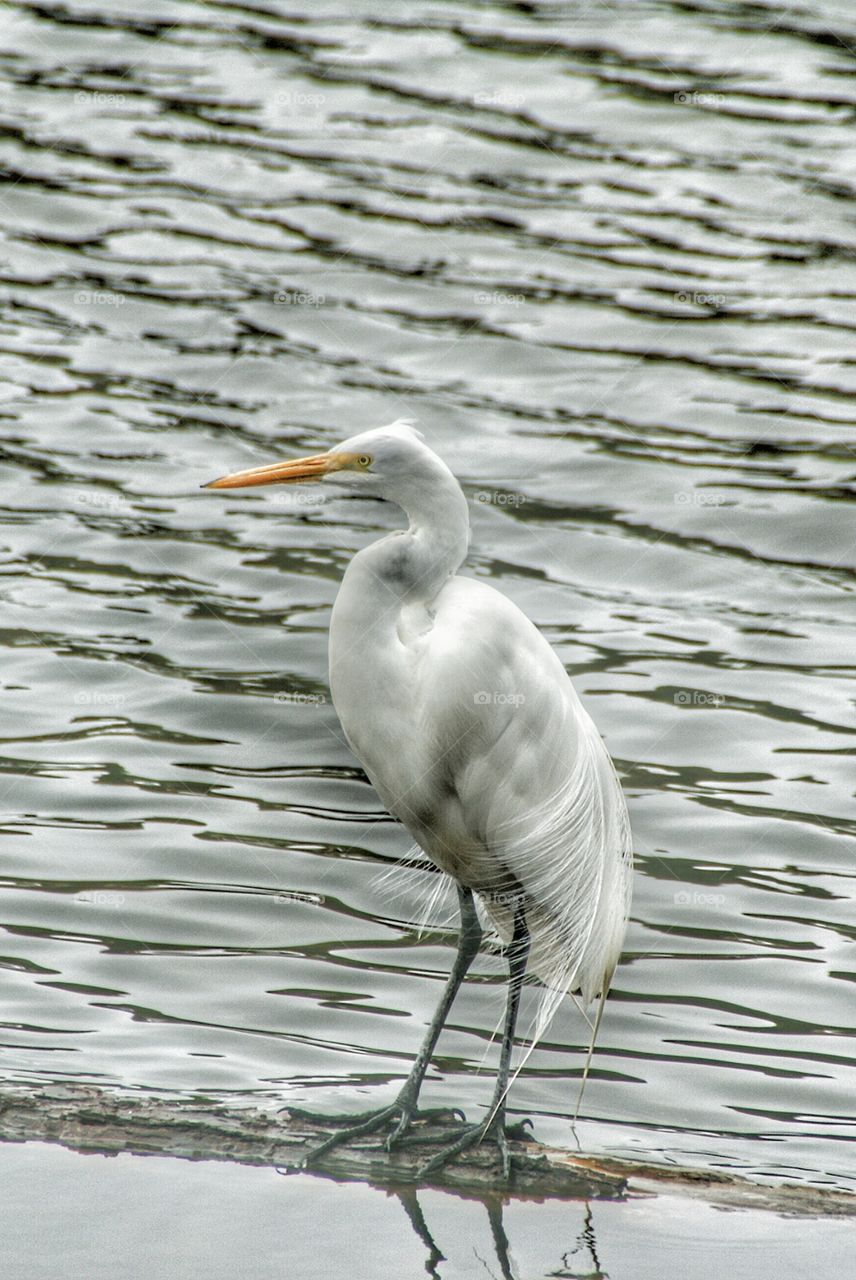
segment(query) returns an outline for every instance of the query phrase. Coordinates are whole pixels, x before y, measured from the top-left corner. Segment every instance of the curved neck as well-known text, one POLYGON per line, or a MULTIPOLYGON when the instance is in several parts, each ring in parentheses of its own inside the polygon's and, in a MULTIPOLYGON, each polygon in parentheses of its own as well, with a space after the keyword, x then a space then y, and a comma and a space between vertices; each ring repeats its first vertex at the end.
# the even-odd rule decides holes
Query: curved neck
POLYGON ((426 449, 419 460, 419 464, 405 480, 399 480, 383 496, 402 508, 408 518, 408 529, 389 535, 360 552, 351 563, 346 578, 354 570, 367 571, 373 575, 384 594, 398 598, 403 602, 429 601, 460 566, 467 553, 469 541, 469 521, 467 500, 455 477, 442 460, 426 449))
POLYGON ((408 517, 408 527, 379 539, 356 555, 349 564, 335 602, 330 625, 330 678, 332 697, 349 742, 368 770, 377 750, 397 750, 401 748, 377 726, 391 707, 403 707, 412 696, 412 679, 407 676, 413 654, 412 645, 431 625, 432 602, 466 556, 469 538, 468 503, 454 476, 435 454, 421 449, 407 478, 398 477, 379 495, 399 505, 408 517), (371 695, 372 715, 366 716, 366 690, 371 695))

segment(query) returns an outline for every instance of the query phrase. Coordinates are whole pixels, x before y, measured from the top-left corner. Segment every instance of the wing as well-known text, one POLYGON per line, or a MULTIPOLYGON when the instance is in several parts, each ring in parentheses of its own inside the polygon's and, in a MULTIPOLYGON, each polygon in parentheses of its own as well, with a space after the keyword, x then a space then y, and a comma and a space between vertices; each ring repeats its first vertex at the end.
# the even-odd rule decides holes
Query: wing
POLYGON ((620 952, 629 906, 631 861, 629 827, 623 795, 609 755, 556 654, 538 630, 511 601, 484 583, 456 576, 437 596, 432 627, 424 642, 418 677, 418 731, 429 752, 426 779, 435 817, 430 829, 416 834, 429 854, 477 892, 501 934, 509 938, 516 904, 524 907, 532 941, 530 968, 559 994, 579 988, 586 1003, 607 987, 620 952))

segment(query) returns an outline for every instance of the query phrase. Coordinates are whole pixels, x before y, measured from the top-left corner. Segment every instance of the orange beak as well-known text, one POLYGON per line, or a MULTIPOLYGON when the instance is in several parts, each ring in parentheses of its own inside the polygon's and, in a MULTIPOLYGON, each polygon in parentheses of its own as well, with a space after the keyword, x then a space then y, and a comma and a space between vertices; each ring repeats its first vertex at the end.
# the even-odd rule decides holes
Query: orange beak
POLYGON ((337 452, 329 452, 298 459, 283 461, 230 474, 211 481, 201 487, 213 489, 227 489, 265 485, 294 483, 321 479, 330 472, 346 468, 353 463, 353 455, 337 452))

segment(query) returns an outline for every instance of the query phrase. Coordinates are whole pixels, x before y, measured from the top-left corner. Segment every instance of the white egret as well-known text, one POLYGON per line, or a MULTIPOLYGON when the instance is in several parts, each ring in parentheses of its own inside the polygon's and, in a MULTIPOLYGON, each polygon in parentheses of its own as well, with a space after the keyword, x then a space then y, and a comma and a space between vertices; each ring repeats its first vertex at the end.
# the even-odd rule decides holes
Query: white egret
POLYGON ((314 1157, 347 1138, 390 1127, 388 1146, 400 1139, 411 1123, 425 1072, 456 993, 480 945, 482 930, 474 894, 508 948, 508 995, 496 1085, 486 1121, 464 1128, 457 1140, 422 1168, 427 1172, 486 1136, 498 1142, 506 1175, 511 1167, 505 1127, 505 1103, 521 986, 527 966, 545 985, 533 1045, 565 993, 579 993, 584 1008, 600 997, 583 1078, 584 1083, 605 998, 623 945, 630 899, 632 859, 626 804, 611 759, 561 662, 537 628, 512 602, 485 582, 458 575, 469 545, 468 501, 453 474, 409 423, 400 422, 353 436, 323 454, 253 468, 212 481, 207 488, 222 489, 313 481, 345 483, 352 492, 388 500, 401 507, 410 523, 360 551, 349 564, 334 606, 330 628, 330 683, 333 701, 349 743, 387 809, 402 822, 435 866, 455 880, 462 925, 456 960, 421 1049, 395 1102, 359 1120, 315 1149, 314 1157))

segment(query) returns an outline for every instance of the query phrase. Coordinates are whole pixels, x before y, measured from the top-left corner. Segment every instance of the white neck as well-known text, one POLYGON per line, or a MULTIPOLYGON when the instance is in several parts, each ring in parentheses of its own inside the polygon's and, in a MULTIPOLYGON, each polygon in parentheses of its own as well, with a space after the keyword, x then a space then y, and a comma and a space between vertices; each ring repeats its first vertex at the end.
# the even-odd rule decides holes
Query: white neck
POLYGON ((439 457, 429 450, 420 450, 417 464, 406 478, 397 478, 383 496, 400 507, 408 518, 408 529, 389 535, 360 552, 348 568, 343 585, 353 576, 365 583, 366 576, 374 579, 379 605, 382 599, 388 605, 397 599, 403 603, 429 602, 450 576, 459 568, 467 553, 469 538, 469 522, 467 501, 455 477, 439 457))
POLYGON ((408 528, 388 535, 354 556, 344 576, 330 622, 330 692, 349 743, 375 782, 381 777, 384 755, 399 749, 393 725, 413 711, 415 665, 423 637, 434 622, 434 600, 466 556, 470 530, 466 498, 449 468, 429 449, 420 449, 407 476, 392 479, 383 495, 402 509, 408 518, 408 528))
POLYGON ((376 666, 382 658, 389 679, 395 679, 389 665, 406 658, 402 648, 408 631, 430 625, 431 602, 466 557, 469 538, 468 503, 455 477, 438 456, 424 448, 406 478, 397 477, 382 496, 398 505, 408 517, 408 529, 389 534, 358 553, 349 565, 336 600, 330 625, 330 673, 334 699, 341 715, 347 694, 368 680, 382 685, 385 672, 376 666))

